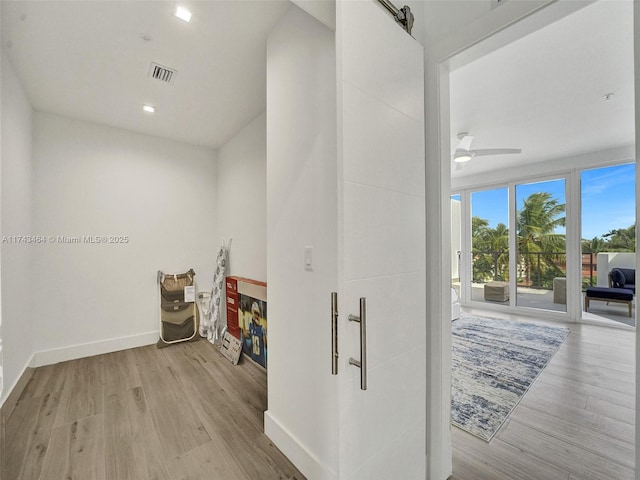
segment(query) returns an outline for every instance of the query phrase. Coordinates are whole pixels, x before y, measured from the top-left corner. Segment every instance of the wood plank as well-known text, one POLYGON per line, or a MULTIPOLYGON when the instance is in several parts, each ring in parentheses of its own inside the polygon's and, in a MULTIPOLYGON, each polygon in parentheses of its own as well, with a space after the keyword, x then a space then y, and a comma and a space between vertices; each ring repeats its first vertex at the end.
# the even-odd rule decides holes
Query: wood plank
POLYGON ((252 422, 258 429, 263 430, 263 415, 266 408, 266 374, 263 372, 263 382, 249 381, 244 374, 254 375, 256 370, 246 363, 246 359, 241 360, 241 364, 234 366, 230 363, 219 353, 215 347, 207 342, 197 342, 198 344, 187 345, 183 348, 165 352, 169 361, 176 366, 181 365, 186 367, 179 376, 188 375, 192 372, 198 372, 197 378, 191 378, 190 381, 210 385, 214 388, 222 389, 228 394, 228 398, 235 398, 236 409, 241 409, 245 416, 246 420, 252 422), (186 360, 189 366, 182 364, 186 360), (238 375, 241 368, 243 375, 238 375))
POLYGON ((578 393, 608 401, 615 405, 619 405, 628 408, 634 408, 635 404, 635 395, 630 395, 617 392, 613 392, 605 388, 583 383, 560 375, 556 375, 550 372, 544 372, 535 382, 543 383, 550 386, 557 387, 561 387, 572 390, 578 393))
POLYGON ((2 457, 3 461, 3 478, 39 478, 45 456, 48 448, 50 435, 54 425, 55 414, 59 405, 59 394, 48 394, 38 398, 25 398, 17 405, 6 424, 6 438, 2 457))
POLYGON ((55 428, 52 433, 49 447, 40 477, 32 477, 23 475, 22 478, 40 478, 40 480, 67 480, 71 479, 94 480, 106 480, 105 473, 104 442, 104 415, 100 414, 82 418, 77 421, 55 428))
POLYGON ((64 385, 61 397, 60 407, 55 425, 59 426, 75 422, 82 418, 99 414, 103 412, 103 373, 102 356, 95 356, 66 362, 66 368, 64 385))
POLYGON ((635 473, 633 469, 618 463, 604 456, 589 451, 573 444, 565 442, 554 437, 550 436, 519 422, 512 418, 507 427, 501 431, 500 440, 518 449, 533 452, 543 461, 560 468, 566 468, 570 472, 588 479, 598 479, 635 480, 635 473))
POLYGON ((207 480, 214 479, 237 480, 249 480, 247 477, 235 475, 238 470, 230 465, 227 458, 220 451, 212 441, 175 458, 169 463, 170 467, 172 480, 207 480))
POLYGON ((62 391, 67 378, 67 374, 68 362, 65 362, 36 368, 31 376, 30 380, 24 390, 23 397, 36 398, 62 391))
POLYGON ((494 438, 489 446, 486 442, 465 432, 458 428, 452 428, 454 451, 454 474, 451 480, 494 480, 499 479, 520 480, 566 480, 570 477, 568 471, 541 461, 538 457, 514 447, 498 439, 494 438))
POLYGON ((589 411, 613 419, 623 422, 635 428, 635 410, 631 408, 623 407, 619 405, 615 405, 610 402, 593 397, 588 397, 586 406, 585 408, 589 411))
MULTIPOLYGON (((226 458, 230 459, 238 470, 249 479, 260 478, 260 479, 283 478, 300 479, 304 478, 301 474, 269 440, 262 432, 262 427, 256 425, 256 419, 248 420, 255 415, 252 409, 243 408, 239 398, 231 395, 232 388, 230 384, 218 379, 221 383, 206 381, 210 373, 201 368, 197 368, 192 356, 175 354, 172 359, 173 365, 183 382, 187 396, 193 404, 215 444, 221 449, 226 458), (247 461, 247 452, 250 452, 251 461, 247 461)), ((233 367, 225 361, 219 365, 221 369, 231 368, 239 376, 242 366, 233 367)))
POLYGON ((552 358, 558 363, 561 361, 567 364, 596 365, 606 369, 620 372, 633 374, 635 371, 635 366, 633 363, 629 363, 627 358, 624 362, 614 361, 608 358, 602 358, 599 356, 588 355, 583 349, 577 349, 574 351, 560 349, 557 354, 552 358))
MULTIPOLYGON (((137 369, 138 373, 156 368, 157 369, 169 366, 165 358, 161 353, 162 349, 158 349, 155 345, 146 346, 137 348, 131 350, 132 357, 137 369)), ((169 348, 174 348, 178 345, 174 345, 173 347, 166 347, 169 348)))
POLYGON ((24 399, 16 405, 11 414, 4 422, 4 428, 5 438, 3 439, 2 446, 0 468, 2 474, 0 478, 5 479, 19 478, 20 471, 21 469, 31 432, 37 419, 37 408, 36 401, 29 397, 24 399))
POLYGON ((131 480, 172 480, 167 469, 157 433, 141 386, 126 391, 110 394, 105 401, 105 449, 106 475, 108 479, 131 480))
MULTIPOLYGON (((156 351, 156 358, 151 362, 137 362, 138 369, 145 395, 164 454, 168 456, 178 456, 212 440, 195 412, 195 408, 186 397, 184 388, 178 381, 174 369, 163 361, 157 361, 163 356, 156 351)), ((153 353, 147 348, 143 348, 140 353, 148 360, 153 353)), ((170 348, 181 348, 176 345, 170 348)))
POLYGON ((16 382, 14 387, 8 395, 0 409, 0 417, 7 419, 17 404, 25 395, 26 388, 30 381, 35 371, 35 368, 27 367, 16 382))
POLYGON ((103 355, 102 358, 104 373, 104 392, 105 398, 111 394, 127 391, 142 385, 138 372, 136 361, 132 350, 124 350, 103 355))
POLYGON ((589 397, 583 393, 561 387, 548 385, 542 382, 535 382, 528 392, 526 392, 521 401, 527 403, 535 403, 538 401, 550 400, 563 405, 570 405, 579 408, 586 408, 589 397))
POLYGON ((36 370, 17 407, 7 420, 7 441, 2 443, 2 478, 13 480, 99 479, 172 480, 179 478, 216 478, 235 480, 305 479, 262 432, 263 409, 266 404, 266 371, 245 363, 235 367, 228 363, 213 346, 204 341, 173 346, 163 351, 152 346, 61 363, 36 370), (204 402, 205 410, 200 409, 199 402, 204 402))
POLYGON ((630 425, 603 417, 585 410, 581 410, 571 407, 561 408, 548 404, 548 410, 541 404, 532 409, 522 404, 517 407, 517 414, 512 415, 511 421, 521 423, 549 436, 577 446, 583 449, 602 456, 633 469, 635 464, 634 457, 635 453, 634 444, 634 428, 630 425))
POLYGON ((582 383, 599 387, 615 392, 633 396, 635 392, 634 375, 614 371, 595 366, 576 364, 570 366, 555 364, 549 365, 543 372, 550 374, 560 375, 568 379, 575 380, 582 383))
MULTIPOLYGON (((521 412, 525 414, 527 409, 535 410, 563 422, 567 422, 584 429, 594 430, 611 438, 619 440, 627 444, 631 445, 635 442, 634 425, 599 414, 590 411, 584 408, 579 408, 559 402, 552 398, 538 399, 534 401, 525 397, 514 411, 511 418, 515 418, 519 420, 521 412), (522 405, 523 409, 519 409, 522 405)), ((555 424, 554 432, 564 435, 559 424, 555 424)), ((578 435, 578 438, 582 438, 582 433, 578 435)), ((619 407, 613 406, 613 408, 621 408, 619 407)))
MULTIPOLYGON (((102 405, 102 412, 76 419, 78 426, 103 416, 105 425, 95 436, 105 450, 93 460, 103 464, 105 478, 170 478, 206 478, 210 468, 223 479, 225 468, 232 472, 232 480, 304 478, 262 433, 262 415, 266 400, 266 372, 246 362, 234 367, 221 357, 215 348, 205 341, 173 346, 163 350, 149 347, 70 362, 35 370, 15 412, 7 419, 7 441, 3 446, 2 478, 23 480, 40 471, 42 480, 56 477, 42 476, 51 463, 53 472, 68 470, 60 461, 48 456, 52 448, 59 452, 71 437, 72 422, 53 430, 51 417, 61 421, 91 410, 88 405, 102 405), (194 437, 202 441, 189 449, 192 439, 185 441, 179 431, 174 440, 181 448, 161 443, 160 437, 175 434, 160 424, 152 411, 149 386, 174 398, 187 398, 194 425, 200 425, 205 435, 194 437), (39 423, 43 440, 49 435, 50 443, 39 464, 31 462, 30 434, 39 423), (96 379, 103 375, 98 387, 91 377, 92 370, 96 379), (73 400, 70 393, 76 389, 81 398, 73 400), (46 393, 49 408, 41 408, 46 393), (119 470, 115 463, 121 460, 124 468, 119 470)), ((563 345, 549 367, 533 385, 507 424, 489 444, 454 429, 454 480, 534 479, 581 480, 627 478, 632 459, 624 443, 628 443, 630 427, 634 425, 634 395, 613 391, 606 378, 610 370, 615 381, 624 381, 634 360, 626 345, 615 354, 615 334, 606 329, 602 345, 596 344, 598 327, 578 328, 581 333, 563 345), (596 451, 599 435, 609 439, 603 451, 596 451), (612 448, 619 448, 614 456, 606 452, 612 448), (562 431, 573 433, 562 437, 562 431)), ((65 461, 92 479, 83 459, 65 461)), ((156 400, 165 402, 161 394, 156 400)))

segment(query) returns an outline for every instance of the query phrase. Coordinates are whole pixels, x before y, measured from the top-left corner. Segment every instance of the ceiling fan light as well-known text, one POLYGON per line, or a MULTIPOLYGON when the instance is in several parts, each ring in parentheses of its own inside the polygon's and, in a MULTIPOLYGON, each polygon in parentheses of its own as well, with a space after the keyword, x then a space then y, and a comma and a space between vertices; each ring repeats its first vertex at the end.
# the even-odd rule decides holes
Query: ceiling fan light
POLYGON ((458 163, 462 163, 467 162, 471 160, 473 155, 469 152, 459 152, 454 154, 454 161, 458 163))
POLYGON ((188 23, 190 22, 192 17, 192 13, 187 9, 183 7, 177 5, 174 14, 176 17, 188 23))

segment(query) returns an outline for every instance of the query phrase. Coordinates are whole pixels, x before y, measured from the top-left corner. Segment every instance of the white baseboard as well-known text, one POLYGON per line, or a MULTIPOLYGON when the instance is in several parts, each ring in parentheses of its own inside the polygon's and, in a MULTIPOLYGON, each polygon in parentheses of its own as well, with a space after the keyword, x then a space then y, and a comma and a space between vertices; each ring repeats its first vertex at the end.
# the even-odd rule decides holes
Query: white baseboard
POLYGON ((322 480, 336 480, 337 476, 335 472, 325 466, 310 452, 285 428, 267 410, 264 415, 264 423, 265 433, 273 442, 301 472, 308 478, 322 480))
POLYGON ((33 354, 32 356, 25 366, 23 367, 22 372, 9 388, 4 384, 4 392, 5 394, 0 402, 0 412, 5 418, 10 414, 31 377, 33 373, 33 368, 30 366, 33 361, 33 354))
POLYGON ((159 331, 146 333, 125 337, 116 338, 90 343, 75 345, 37 352, 34 353, 30 366, 37 367, 54 364, 59 362, 97 355, 107 353, 154 344, 159 340, 159 331))

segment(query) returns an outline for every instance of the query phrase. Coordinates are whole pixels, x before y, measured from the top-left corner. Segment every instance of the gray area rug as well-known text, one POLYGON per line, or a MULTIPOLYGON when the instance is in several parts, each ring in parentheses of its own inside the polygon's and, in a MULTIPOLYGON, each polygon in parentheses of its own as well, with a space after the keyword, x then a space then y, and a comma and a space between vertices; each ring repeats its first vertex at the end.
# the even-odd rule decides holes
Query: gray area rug
POLYGON ((569 334, 569 328, 525 323, 463 314, 460 318, 452 322, 452 424, 488 442, 495 434, 569 334))

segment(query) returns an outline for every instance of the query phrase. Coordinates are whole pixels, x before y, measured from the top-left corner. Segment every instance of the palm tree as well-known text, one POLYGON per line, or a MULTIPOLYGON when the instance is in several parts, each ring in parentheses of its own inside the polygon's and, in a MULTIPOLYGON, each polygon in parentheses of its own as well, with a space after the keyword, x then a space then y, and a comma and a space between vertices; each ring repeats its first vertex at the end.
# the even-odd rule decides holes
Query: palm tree
POLYGON ((508 245, 509 239, 508 227, 501 222, 494 228, 490 228, 488 220, 473 216, 472 221, 473 254, 474 252, 473 271, 474 281, 482 282, 489 280, 508 280, 508 245))
POLYGON ((626 228, 618 229, 614 229, 603 235, 603 237, 607 239, 606 244, 606 249, 609 251, 635 252, 636 234, 636 225, 634 224, 626 228))
POLYGON ((594 258, 599 252, 606 251, 606 242, 601 238, 597 236, 590 240, 582 239, 581 243, 582 251, 582 260, 581 264, 582 272, 582 290, 584 291, 588 287, 593 286, 597 279, 596 271, 594 269, 595 264, 594 262, 594 258), (586 256, 588 256, 588 268, 585 268, 585 262, 587 261, 586 256))
POLYGON ((486 235, 486 233, 489 229, 489 224, 488 220, 475 216, 472 219, 472 237, 474 240, 474 246, 478 242, 482 242, 486 235))
POLYGON ((499 223, 494 229, 490 229, 487 236, 487 240, 490 246, 490 250, 493 256, 494 272, 494 279, 504 281, 508 280, 509 262, 509 229, 505 224, 499 223))
POLYGON ((524 200, 522 209, 517 212, 517 240, 518 252, 522 257, 522 261, 524 265, 524 276, 528 285, 531 281, 531 262, 532 254, 536 254, 539 262, 556 271, 560 271, 556 262, 565 262, 565 234, 556 232, 557 228, 565 226, 565 204, 561 204, 547 192, 537 192, 532 194, 524 200))
POLYGON ((490 278, 492 268, 490 260, 485 253, 489 251, 489 246, 487 241, 488 233, 490 229, 488 220, 475 216, 472 219, 472 243, 473 261, 472 265, 473 269, 473 282, 483 282, 490 278))
POLYGON ((605 250, 605 242, 601 238, 597 236, 590 240, 582 239, 582 253, 598 253, 605 250))

